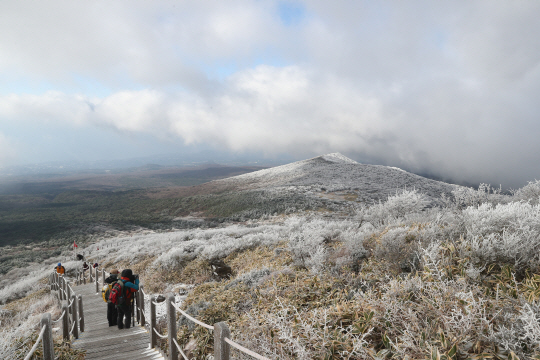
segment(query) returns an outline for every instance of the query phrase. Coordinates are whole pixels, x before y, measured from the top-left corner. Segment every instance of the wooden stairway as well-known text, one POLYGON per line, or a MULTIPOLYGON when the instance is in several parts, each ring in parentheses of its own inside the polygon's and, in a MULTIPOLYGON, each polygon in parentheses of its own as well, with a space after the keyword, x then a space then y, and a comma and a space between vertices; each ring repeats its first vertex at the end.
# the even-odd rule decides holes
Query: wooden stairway
POLYGON ((82 295, 85 324, 85 331, 79 335, 79 339, 73 340, 72 347, 86 350, 86 359, 107 360, 129 360, 152 359, 164 359, 162 355, 155 349, 150 349, 150 342, 149 335, 146 329, 138 325, 134 325, 128 329, 119 330, 116 326, 109 327, 106 315, 107 311, 107 306, 100 294, 96 294, 95 289, 95 283, 76 286, 75 291, 82 295))

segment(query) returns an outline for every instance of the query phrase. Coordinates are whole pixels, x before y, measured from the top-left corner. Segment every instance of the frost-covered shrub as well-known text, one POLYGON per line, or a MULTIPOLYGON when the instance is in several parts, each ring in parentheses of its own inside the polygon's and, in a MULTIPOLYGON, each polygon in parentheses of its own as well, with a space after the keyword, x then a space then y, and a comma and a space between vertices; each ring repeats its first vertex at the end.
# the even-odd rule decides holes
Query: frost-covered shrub
POLYGON ((492 204, 505 203, 511 200, 509 196, 502 194, 502 189, 493 188, 488 184, 481 183, 477 190, 466 187, 458 187, 452 191, 453 199, 446 204, 460 209, 472 206, 477 206, 481 204, 490 203, 492 204))
POLYGON ((258 286, 261 280, 267 277, 271 273, 270 269, 265 267, 261 269, 256 269, 244 274, 239 275, 224 288, 227 289, 232 288, 241 283, 251 288, 258 286))
POLYGON ((513 192, 513 197, 515 201, 523 200, 535 205, 539 203, 540 199, 540 180, 535 180, 534 182, 530 182, 525 186, 513 192))
POLYGON ((259 246, 272 245, 278 242, 280 238, 279 233, 257 233, 255 234, 247 234, 239 238, 223 238, 211 239, 213 240, 209 245, 205 246, 201 254, 201 257, 208 260, 225 258, 232 253, 254 248, 259 246))
POLYGON ((522 202, 512 202, 508 204, 498 204, 495 206, 489 203, 482 204, 476 208, 471 206, 463 211, 464 222, 468 236, 483 236, 493 233, 501 233, 505 230, 515 231, 522 227, 528 227, 540 231, 540 206, 534 206, 530 204, 522 202))
MULTIPOLYGON (((308 268, 313 265, 313 262, 309 259, 319 251, 318 260, 321 261, 321 255, 325 255, 324 248, 324 238, 317 232, 306 232, 295 234, 294 236, 289 242, 289 248, 293 257, 294 265, 298 267, 308 268)), ((322 258, 323 262, 326 259, 322 258)))
POLYGON ((364 239, 370 235, 372 227, 369 223, 366 226, 359 230, 357 226, 353 226, 341 232, 339 239, 344 245, 329 255, 329 261, 335 265, 334 269, 337 270, 347 267, 356 272, 359 271, 362 262, 368 255, 368 251, 364 248, 363 243, 364 239))
POLYGON ((522 308, 520 312, 519 320, 521 323, 523 331, 522 335, 520 336, 520 340, 527 342, 533 349, 538 350, 540 347, 540 306, 537 304, 525 304, 522 308))
POLYGON ((380 240, 378 241, 374 250, 374 256, 379 259, 383 259, 400 267, 404 271, 410 271, 417 266, 417 262, 415 254, 418 248, 418 233, 416 229, 401 227, 398 227, 389 229, 381 235, 380 240))
POLYGON ((317 274, 321 273, 325 267, 328 256, 328 251, 324 245, 319 245, 315 250, 305 261, 305 265, 312 273, 317 274))
POLYGON ((467 233, 466 242, 469 246, 470 254, 478 261, 485 263, 496 263, 500 264, 509 263, 519 268, 540 266, 540 258, 539 254, 540 244, 540 206, 522 202, 513 202, 508 204, 499 204, 495 206, 489 204, 481 204, 478 208, 470 207, 463 211, 464 220, 467 233))
POLYGON ((523 350, 527 349, 529 354, 540 351, 540 307, 535 303, 525 303, 521 302, 521 307, 516 315, 512 308, 507 307, 500 310, 498 315, 499 323, 495 326, 491 326, 487 335, 487 339, 508 351, 513 351, 521 358, 528 358, 523 350))
POLYGON ((485 314, 484 300, 475 293, 472 293, 466 282, 449 280, 433 282, 427 281, 418 276, 414 276, 403 279, 396 278, 383 285, 377 292, 369 291, 359 294, 356 299, 362 307, 372 309, 374 313, 373 327, 383 327, 386 332, 385 336, 391 341, 391 349, 397 358, 424 358, 427 354, 425 343, 423 338, 428 339, 441 338, 441 332, 446 339, 455 339, 458 349, 463 348, 470 342, 476 342, 481 338, 481 334, 489 329, 489 322, 485 314), (378 296, 379 291, 382 295, 378 296))
MULTIPOLYGON (((324 354, 328 354, 328 348, 333 343, 338 342, 342 343, 333 354, 341 359, 362 359, 367 358, 368 353, 366 349, 369 344, 368 338, 372 329, 360 334, 351 326, 332 326, 330 313, 325 309, 302 310, 277 301, 272 310, 264 315, 266 329, 261 329, 258 319, 262 314, 248 314, 251 319, 245 332, 234 333, 234 337, 246 346, 256 352, 272 359, 289 359, 308 360, 321 358, 324 354), (267 332, 270 328, 273 335, 269 338, 267 332)), ((237 353, 239 359, 248 359, 248 357, 237 353)))
POLYGON ((537 268, 540 264, 540 254, 538 251, 540 244, 536 232, 533 237, 520 233, 513 233, 509 231, 505 231, 501 234, 491 234, 484 236, 474 236, 465 240, 470 247, 470 254, 476 261, 482 264, 510 264, 514 266, 516 270, 524 270, 527 268, 537 268))
POLYGON ((375 226, 390 222, 396 219, 402 218, 407 215, 420 212, 426 208, 431 202, 427 196, 415 190, 402 190, 402 191, 393 196, 389 196, 385 202, 373 205, 368 208, 360 209, 358 214, 361 222, 365 221, 369 221, 375 226))

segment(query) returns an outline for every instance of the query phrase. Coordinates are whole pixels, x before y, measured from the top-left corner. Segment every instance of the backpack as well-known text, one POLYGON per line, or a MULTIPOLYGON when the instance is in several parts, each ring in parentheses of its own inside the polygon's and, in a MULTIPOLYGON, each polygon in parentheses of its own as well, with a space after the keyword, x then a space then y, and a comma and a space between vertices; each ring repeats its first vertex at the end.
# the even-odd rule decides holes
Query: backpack
POLYGON ((102 289, 102 295, 104 302, 111 302, 109 301, 110 293, 111 291, 114 283, 110 283, 112 284, 105 284, 102 289))
POLYGON ((126 303, 126 297, 123 280, 119 280, 113 284, 109 294, 108 299, 111 303, 118 306, 123 304, 126 303))

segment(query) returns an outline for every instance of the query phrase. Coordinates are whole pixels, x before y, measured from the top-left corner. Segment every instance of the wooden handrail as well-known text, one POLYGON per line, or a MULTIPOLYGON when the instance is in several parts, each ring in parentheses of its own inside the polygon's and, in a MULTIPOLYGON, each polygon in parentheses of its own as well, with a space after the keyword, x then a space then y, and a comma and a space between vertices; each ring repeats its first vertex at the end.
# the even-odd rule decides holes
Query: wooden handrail
POLYGON ((84 315, 82 311, 82 297, 78 295, 78 305, 76 300, 77 296, 70 284, 66 281, 65 277, 54 272, 49 276, 49 283, 51 291, 58 291, 58 297, 62 304, 62 315, 56 320, 52 322, 50 313, 43 314, 41 320, 41 330, 36 342, 24 359, 27 360, 31 358, 41 341, 43 345, 43 360, 54 360, 55 357, 52 330, 52 324, 62 321, 63 335, 64 340, 69 341, 71 333, 77 340, 79 332, 84 332, 84 315), (68 317, 71 313, 71 319, 68 317), (71 321, 71 329, 69 325, 71 321))
POLYGON ((230 339, 226 337, 224 337, 224 341, 230 345, 247 354, 260 360, 271 360, 250 350, 236 343, 230 339))
POLYGON ((31 349, 24 359, 25 360, 29 360, 34 353, 38 346, 40 341, 42 340, 45 332, 47 328, 46 325, 43 325, 41 329, 40 333, 36 342, 31 349))
MULTIPOLYGON (((198 320, 188 314, 175 304, 175 299, 173 294, 168 294, 167 299, 168 336, 160 335, 156 328, 156 305, 155 296, 152 295, 150 299, 150 347, 154 349, 157 345, 157 338, 168 338, 169 356, 173 359, 177 359, 178 355, 182 355, 184 359, 188 359, 177 342, 176 335, 176 310, 188 319, 198 325, 214 331, 214 360, 230 360, 230 346, 232 346, 248 355, 260 360, 271 360, 246 348, 238 344, 230 339, 230 331, 226 323, 220 322, 212 326, 198 320)), ((141 289, 140 296, 144 297, 145 293, 141 289)))
MULTIPOLYGON (((271 360, 244 347, 230 339, 230 331, 226 323, 220 322, 212 326, 196 319, 188 314, 177 305, 173 294, 168 294, 167 299, 168 334, 164 336, 158 332, 156 326, 156 305, 155 296, 151 296, 150 301, 150 347, 154 349, 157 345, 157 338, 168 339, 170 357, 175 359, 180 355, 187 359, 176 339, 176 310, 188 319, 198 325, 214 331, 214 360, 229 360, 231 346, 248 355, 260 360, 271 360)), ((84 316, 82 310, 82 297, 78 297, 79 303, 77 307, 77 298, 72 289, 63 276, 55 276, 51 276, 51 290, 58 289, 60 298, 64 300, 71 298, 69 305, 64 301, 62 316, 57 321, 64 320, 65 328, 67 328, 67 324, 71 319, 71 331, 66 333, 66 329, 63 336, 69 340, 69 335, 72 331, 74 337, 78 339, 78 334, 75 329, 78 322, 80 325, 80 331, 84 332, 84 316), (72 311, 70 320, 66 315, 71 307, 72 311), (80 317, 77 316, 77 308, 79 308, 79 313, 80 317)), ((137 320, 141 326, 145 326, 146 318, 144 306, 146 294, 141 283, 139 290, 135 294, 135 301, 134 308, 137 312, 137 320)), ((103 284, 105 284, 105 277, 106 271, 102 268, 96 267, 92 275, 92 267, 89 272, 90 281, 95 281, 96 293, 99 293, 99 280, 98 271, 101 270, 103 284)), ((86 282, 86 276, 82 275, 82 279, 86 282)), ((47 357, 43 360, 49 360, 47 357)))

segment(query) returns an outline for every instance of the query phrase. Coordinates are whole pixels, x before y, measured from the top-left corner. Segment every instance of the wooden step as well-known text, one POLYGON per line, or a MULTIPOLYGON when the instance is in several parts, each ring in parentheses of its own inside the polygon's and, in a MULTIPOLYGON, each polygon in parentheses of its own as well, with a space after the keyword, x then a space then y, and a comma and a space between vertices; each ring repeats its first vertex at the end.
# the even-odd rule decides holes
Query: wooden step
POLYGON ((78 339, 72 341, 72 347, 78 349, 86 350, 86 354, 85 359, 104 360, 141 360, 145 359, 160 360, 164 360, 164 357, 156 349, 150 349, 149 343, 150 337, 147 329, 136 324, 128 329, 125 328, 121 330, 116 326, 109 327, 107 319, 107 305, 103 300, 101 296, 101 292, 96 292, 94 283, 72 287, 76 293, 82 296, 85 325, 85 331, 80 334, 78 339))

